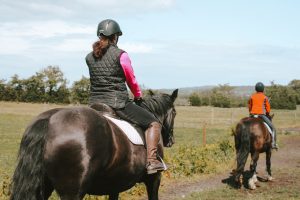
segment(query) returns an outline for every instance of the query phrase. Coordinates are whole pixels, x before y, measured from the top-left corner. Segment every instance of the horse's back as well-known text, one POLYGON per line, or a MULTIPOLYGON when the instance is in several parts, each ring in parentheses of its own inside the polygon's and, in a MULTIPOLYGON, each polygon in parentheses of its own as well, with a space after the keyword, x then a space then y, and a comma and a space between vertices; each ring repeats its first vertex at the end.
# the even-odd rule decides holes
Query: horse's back
POLYGON ((270 137, 266 127, 265 126, 262 119, 258 117, 246 117, 241 119, 239 123, 237 125, 235 131, 235 138, 236 148, 238 147, 240 142, 245 136, 241 135, 246 134, 249 136, 250 140, 250 145, 252 150, 256 150, 263 151, 264 146, 267 141, 268 141, 270 137))

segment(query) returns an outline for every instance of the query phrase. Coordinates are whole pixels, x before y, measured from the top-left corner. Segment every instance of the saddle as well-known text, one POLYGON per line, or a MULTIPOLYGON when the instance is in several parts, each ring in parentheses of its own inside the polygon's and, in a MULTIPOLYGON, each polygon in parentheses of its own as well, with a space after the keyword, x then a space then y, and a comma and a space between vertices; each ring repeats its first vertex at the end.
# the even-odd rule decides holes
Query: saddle
POLYGON ((95 103, 90 106, 90 107, 98 112, 105 117, 110 121, 120 128, 132 143, 136 145, 144 145, 146 144, 145 139, 145 134, 143 130, 138 126, 137 125, 125 120, 121 119, 113 109, 109 106, 105 104, 101 103, 95 103))

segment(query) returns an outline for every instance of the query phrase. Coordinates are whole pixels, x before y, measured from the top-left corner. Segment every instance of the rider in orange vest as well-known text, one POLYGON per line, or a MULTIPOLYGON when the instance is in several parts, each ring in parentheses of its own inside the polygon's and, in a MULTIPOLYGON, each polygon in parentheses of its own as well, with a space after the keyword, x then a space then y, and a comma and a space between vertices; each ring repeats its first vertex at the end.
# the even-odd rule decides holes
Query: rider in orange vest
POLYGON ((259 82, 255 85, 256 94, 255 92, 251 97, 248 102, 248 106, 250 114, 250 116, 254 116, 257 115, 261 117, 270 127, 272 130, 272 148, 274 149, 278 149, 278 146, 276 142, 276 132, 275 128, 272 123, 269 117, 270 112, 271 110, 270 103, 268 98, 264 93, 264 87, 263 83, 259 82))

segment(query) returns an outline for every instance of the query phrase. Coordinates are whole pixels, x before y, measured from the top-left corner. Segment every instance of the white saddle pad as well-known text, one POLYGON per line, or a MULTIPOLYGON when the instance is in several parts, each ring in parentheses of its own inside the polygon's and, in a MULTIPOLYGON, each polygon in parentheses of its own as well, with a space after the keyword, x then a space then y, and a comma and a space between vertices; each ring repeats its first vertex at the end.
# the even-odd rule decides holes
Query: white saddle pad
POLYGON ((271 135, 272 133, 272 131, 269 125, 265 122, 263 122, 266 127, 268 130, 271 135))
POLYGON ((134 127, 129 123, 123 120, 116 119, 106 115, 104 115, 104 116, 115 124, 126 134, 128 138, 133 144, 138 145, 144 145, 144 143, 140 135, 134 127))

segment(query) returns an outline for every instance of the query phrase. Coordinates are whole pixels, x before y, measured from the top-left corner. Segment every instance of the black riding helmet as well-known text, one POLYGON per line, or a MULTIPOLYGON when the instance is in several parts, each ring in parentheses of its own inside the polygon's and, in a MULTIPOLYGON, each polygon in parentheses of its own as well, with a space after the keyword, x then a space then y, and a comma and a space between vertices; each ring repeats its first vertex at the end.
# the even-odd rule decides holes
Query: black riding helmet
POLYGON ((97 35, 99 38, 101 35, 101 34, 105 36, 110 36, 116 34, 119 36, 123 35, 122 34, 122 32, 118 23, 115 21, 111 19, 107 19, 102 21, 98 24, 97 35))
POLYGON ((255 89, 257 92, 263 92, 264 90, 264 84, 262 82, 258 82, 257 84, 256 82, 255 89))

